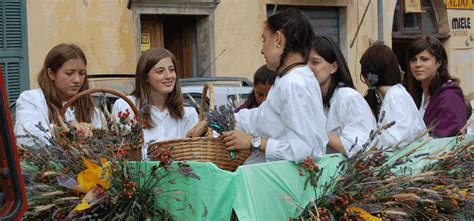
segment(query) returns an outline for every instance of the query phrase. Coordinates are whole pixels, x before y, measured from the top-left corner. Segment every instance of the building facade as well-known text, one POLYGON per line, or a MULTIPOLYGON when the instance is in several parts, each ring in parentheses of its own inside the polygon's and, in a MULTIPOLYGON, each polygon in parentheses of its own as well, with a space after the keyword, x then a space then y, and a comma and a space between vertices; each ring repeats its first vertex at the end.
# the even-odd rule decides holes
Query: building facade
MULTIPOLYGON (((302 9, 310 19, 316 34, 331 36, 340 46, 345 56, 357 87, 362 94, 366 89, 359 77, 360 70, 359 59, 372 41, 380 40, 391 46, 399 57, 402 68, 406 68, 404 57, 405 49, 414 38, 427 34, 433 34, 441 40, 448 52, 451 73, 461 80, 461 85, 466 95, 473 92, 474 74, 474 4, 472 0, 309 0, 54 0, 50 1, 18 0, 20 27, 26 33, 10 35, 12 38, 20 36, 21 48, 14 53, 7 50, 9 20, 0 20, 4 33, 0 38, 0 62, 3 66, 12 67, 7 61, 11 61, 13 54, 21 54, 22 66, 16 71, 5 71, 11 82, 7 81, 14 97, 19 91, 37 86, 36 78, 47 52, 56 44, 65 42, 78 44, 85 52, 88 60, 88 72, 95 74, 127 74, 134 73, 136 63, 141 52, 151 47, 164 47, 170 49, 177 57, 180 77, 221 76, 241 76, 252 79, 254 71, 265 62, 260 52, 262 44, 261 34, 266 18, 276 11, 289 7, 296 7, 302 9)), ((13 1, 0 0, 1 6, 13 1)), ((8 8, 0 11, 8 16, 8 8)))

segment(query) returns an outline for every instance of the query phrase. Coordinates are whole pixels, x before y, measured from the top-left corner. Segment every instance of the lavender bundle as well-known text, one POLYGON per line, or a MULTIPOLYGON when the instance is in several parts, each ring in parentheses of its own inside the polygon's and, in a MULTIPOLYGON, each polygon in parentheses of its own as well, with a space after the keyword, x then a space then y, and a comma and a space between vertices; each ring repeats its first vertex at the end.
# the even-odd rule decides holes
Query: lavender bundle
MULTIPOLYGON (((230 105, 221 105, 215 110, 205 114, 208 122, 208 126, 211 128, 220 135, 221 133, 229 131, 234 130, 235 126, 235 122, 234 111, 233 107, 230 105)), ((239 157, 240 156, 240 152, 235 150, 231 150, 233 151, 230 151, 230 155, 231 159, 234 159, 239 157)))
POLYGON ((234 111, 231 105, 221 105, 215 110, 205 114, 208 122, 209 127, 210 127, 220 134, 221 134, 228 131, 234 130, 235 126, 235 122, 234 111))

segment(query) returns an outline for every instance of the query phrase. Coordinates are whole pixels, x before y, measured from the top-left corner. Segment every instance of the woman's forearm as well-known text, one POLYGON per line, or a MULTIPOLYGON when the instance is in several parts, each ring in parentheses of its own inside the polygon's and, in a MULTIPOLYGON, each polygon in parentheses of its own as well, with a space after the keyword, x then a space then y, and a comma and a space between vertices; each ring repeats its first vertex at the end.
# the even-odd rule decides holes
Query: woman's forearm
POLYGON ((340 153, 341 153, 347 156, 346 150, 345 149, 339 136, 331 133, 328 133, 328 139, 329 137, 328 144, 329 146, 334 149, 340 153))

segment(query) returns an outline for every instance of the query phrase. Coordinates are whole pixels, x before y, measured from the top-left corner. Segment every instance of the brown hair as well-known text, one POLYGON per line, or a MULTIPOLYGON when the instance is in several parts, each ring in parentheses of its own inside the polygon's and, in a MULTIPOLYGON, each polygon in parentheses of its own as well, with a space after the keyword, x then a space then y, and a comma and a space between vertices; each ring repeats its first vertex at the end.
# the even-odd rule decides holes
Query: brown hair
MULTIPOLYGON (((176 68, 175 56, 169 51, 163 48, 153 48, 144 52, 141 56, 137 64, 135 82, 135 87, 131 94, 137 98, 138 107, 144 108, 144 111, 142 117, 145 121, 145 128, 150 128, 154 126, 151 120, 151 116, 150 111, 151 106, 147 105, 143 107, 144 103, 152 100, 151 95, 150 89, 148 81, 148 74, 153 67, 160 61, 165 58, 171 58, 173 64, 176 68)), ((176 75, 176 79, 173 91, 170 93, 165 102, 165 104, 169 111, 171 116, 176 119, 181 119, 184 114, 184 108, 183 99, 178 79, 178 75, 176 75)))
POLYGON ((351 75, 348 66, 344 57, 340 49, 334 42, 330 37, 324 36, 316 36, 312 44, 312 49, 319 55, 325 59, 328 63, 332 63, 337 62, 338 68, 335 73, 331 75, 330 83, 328 92, 324 98, 323 96, 323 105, 330 107, 330 100, 334 93, 337 87, 341 85, 355 89, 351 75))
MULTIPOLYGON (((59 44, 52 48, 45 58, 44 64, 38 76, 38 83, 44 94, 48 107, 49 120, 53 123, 59 124, 59 111, 63 106, 54 83, 48 75, 48 69, 55 73, 62 67, 64 63, 72 59, 81 59, 87 66, 87 60, 82 50, 77 46, 73 44, 59 44)), ((92 121, 92 117, 94 110, 94 104, 91 95, 86 95, 81 97, 71 105, 75 111, 75 117, 77 121, 90 123, 92 121)), ((84 81, 79 91, 80 92, 89 88, 87 74, 86 75, 84 81)))
POLYGON ((407 90, 412 96, 416 103, 418 107, 421 105, 421 97, 423 92, 421 87, 421 83, 415 79, 411 70, 410 65, 410 60, 414 58, 418 54, 426 50, 433 55, 440 64, 438 72, 430 82, 428 92, 430 96, 435 94, 439 92, 443 84, 450 80, 451 80, 457 84, 459 84, 459 80, 455 77, 451 76, 448 70, 448 60, 446 51, 442 44, 439 40, 432 36, 427 36, 425 37, 421 37, 417 39, 408 46, 406 54, 406 61, 408 65, 406 77, 407 79, 407 90))
POLYGON ((362 56, 360 60, 361 68, 361 76, 369 81, 369 88, 367 91, 365 98, 367 102, 372 110, 375 117, 378 121, 380 105, 378 101, 374 87, 383 86, 392 86, 401 83, 401 73, 399 68, 399 64, 396 56, 392 50, 381 42, 376 42, 368 48, 362 56))
POLYGON ((309 20, 307 16, 301 10, 293 8, 288 8, 269 17, 266 22, 267 27, 274 33, 280 30, 284 35, 286 40, 284 50, 281 56, 279 66, 275 72, 278 72, 290 52, 302 54, 306 62, 308 59, 309 52, 311 48, 311 44, 314 38, 314 34, 313 29, 309 20))

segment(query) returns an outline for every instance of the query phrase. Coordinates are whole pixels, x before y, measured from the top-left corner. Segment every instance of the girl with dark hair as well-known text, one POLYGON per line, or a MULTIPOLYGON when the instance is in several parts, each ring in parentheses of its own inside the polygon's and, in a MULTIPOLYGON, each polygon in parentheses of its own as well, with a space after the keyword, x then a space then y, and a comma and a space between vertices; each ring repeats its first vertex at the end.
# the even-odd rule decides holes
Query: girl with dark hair
POLYGON ((309 52, 314 35, 311 24, 302 11, 290 8, 270 16, 266 22, 262 35, 263 45, 261 52, 264 56, 268 68, 277 74, 275 85, 271 88, 266 101, 257 108, 251 109, 244 109, 235 114, 238 130, 224 133, 221 137, 227 150, 246 150, 251 149, 255 152, 246 162, 252 163, 281 160, 289 160, 299 162, 308 156, 319 158, 325 153, 328 138, 324 127, 326 120, 323 109, 321 93, 318 83, 312 72, 306 64, 309 52))
POLYGON ((443 46, 439 40, 431 36, 425 36, 417 39, 409 45, 406 54, 407 62, 409 66, 407 73, 407 88, 417 105, 426 125, 430 128, 430 136, 437 137, 446 137, 456 135, 463 127, 467 121, 466 107, 462 90, 459 86, 459 81, 448 73, 448 61, 446 52, 443 46))
POLYGON ((262 65, 255 73, 253 82, 254 84, 254 88, 245 102, 235 110, 236 113, 243 109, 250 109, 258 107, 262 102, 266 100, 268 93, 270 89, 274 83, 276 76, 274 72, 268 69, 266 65, 262 65))
POLYGON ((378 144, 384 147, 397 144, 405 145, 413 141, 422 133, 427 129, 421 117, 411 96, 401 84, 401 75, 398 62, 396 56, 390 48, 381 43, 375 43, 367 49, 361 58, 360 62, 361 66, 361 76, 363 81, 368 87, 366 99, 374 114, 379 125, 385 125, 395 121, 395 124, 382 132, 378 139, 378 144))
POLYGON ((326 128, 329 140, 328 147, 328 152, 335 151, 345 154, 346 156, 350 156, 362 149, 362 145, 368 141, 370 133, 376 126, 376 122, 369 106, 362 96, 356 91, 346 62, 338 46, 328 37, 316 37, 312 45, 312 50, 310 51, 308 65, 313 72, 319 83, 322 93, 324 107, 327 118, 326 128))
MULTIPOLYGON (((186 137, 187 132, 198 122, 198 115, 195 109, 191 107, 184 107, 183 100, 176 72, 176 64, 174 54, 163 48, 153 48, 144 52, 139 59, 136 70, 135 87, 131 94, 128 98, 139 108, 144 110, 143 116, 145 127, 143 131, 145 144, 155 141, 160 141, 186 137)), ((112 113, 117 119, 119 112, 123 113, 127 111, 131 112, 130 106, 122 99, 118 99, 113 105, 112 113)), ((146 156, 146 144, 143 152, 146 156)), ((134 117, 133 111, 129 116, 134 117)))
MULTIPOLYGON (((59 111, 68 100, 78 93, 89 88, 86 69, 87 61, 83 51, 77 46, 73 44, 59 44, 52 48, 45 58, 44 64, 38 76, 38 83, 40 88, 25 91, 21 93, 16 103, 16 119, 14 131, 16 135, 30 134, 35 136, 47 145, 49 142, 46 137, 51 137, 50 129, 50 124, 60 124, 64 121, 79 129, 83 129, 87 132, 94 127, 98 128, 102 127, 101 112, 95 107, 91 96, 87 95, 81 97, 65 112, 65 119, 61 119, 59 111), (39 122, 43 128, 49 129, 48 131, 43 131, 37 127, 39 122)), ((31 137, 18 136, 17 142, 22 145, 35 149, 39 148, 31 137)))

